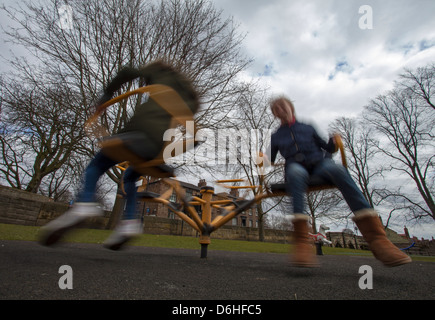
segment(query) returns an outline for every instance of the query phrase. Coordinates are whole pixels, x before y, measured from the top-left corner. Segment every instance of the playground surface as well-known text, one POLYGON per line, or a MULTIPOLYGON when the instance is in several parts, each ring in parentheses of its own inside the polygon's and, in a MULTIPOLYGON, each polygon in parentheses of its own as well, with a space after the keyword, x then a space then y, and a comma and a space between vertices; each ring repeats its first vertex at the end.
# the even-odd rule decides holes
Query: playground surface
POLYGON ((386 268, 371 256, 333 255, 318 256, 322 267, 309 269, 290 267, 287 254, 229 252, 225 251, 210 250, 207 259, 200 259, 200 250, 161 248, 131 246, 121 251, 110 251, 97 244, 62 243, 54 247, 44 247, 36 242, 28 241, 14 241, 0 240, 0 299, 7 300, 172 300, 198 301, 203 300, 249 300, 255 304, 255 300, 420 300, 433 300, 435 296, 435 263, 416 261, 412 263, 394 268, 386 268), (59 285, 64 274, 59 270, 61 266, 70 266, 72 288, 61 289, 59 285), (372 273, 372 288, 361 289, 360 285, 369 274, 361 271, 360 266, 370 266, 372 273))

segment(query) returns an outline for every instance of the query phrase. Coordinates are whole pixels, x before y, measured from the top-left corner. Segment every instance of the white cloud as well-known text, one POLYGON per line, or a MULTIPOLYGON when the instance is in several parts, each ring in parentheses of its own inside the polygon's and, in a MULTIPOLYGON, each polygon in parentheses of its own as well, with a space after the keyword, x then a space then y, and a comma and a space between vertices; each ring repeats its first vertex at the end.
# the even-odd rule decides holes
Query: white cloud
POLYGON ((248 71, 252 77, 258 77, 269 84, 273 92, 286 94, 296 101, 296 108, 301 116, 312 117, 313 121, 321 121, 320 126, 326 128, 325 120, 331 121, 335 114, 353 116, 360 112, 368 100, 392 88, 393 82, 404 67, 416 67, 435 60, 434 50, 435 40, 435 23, 431 16, 435 9, 435 1, 364 1, 272 0, 267 2, 243 0, 234 1, 216 0, 216 6, 224 9, 224 14, 233 16, 240 25, 240 30, 248 33, 244 45, 247 55, 256 59, 248 71), (370 5, 373 10, 373 30, 363 30, 359 28, 359 8, 363 5, 370 5))
MULTIPOLYGON (((356 0, 352 1, 338 0, 277 0, 263 1, 241 0, 215 0, 216 7, 224 9, 224 15, 233 16, 236 22, 240 23, 240 32, 247 32, 247 37, 243 45, 247 54, 255 60, 245 76, 255 77, 268 84, 275 93, 288 95, 295 103, 296 111, 299 117, 316 124, 321 133, 325 134, 328 124, 339 116, 356 116, 371 99, 391 89, 405 67, 415 68, 435 61, 435 20, 433 16, 435 9, 435 1, 427 0, 410 1, 406 0, 356 0), (364 5, 370 5, 373 13, 373 29, 360 29, 359 22, 360 17, 359 8, 364 5)), ((433 223, 432 227, 422 228, 409 227, 411 232, 427 238, 435 234, 433 223)))

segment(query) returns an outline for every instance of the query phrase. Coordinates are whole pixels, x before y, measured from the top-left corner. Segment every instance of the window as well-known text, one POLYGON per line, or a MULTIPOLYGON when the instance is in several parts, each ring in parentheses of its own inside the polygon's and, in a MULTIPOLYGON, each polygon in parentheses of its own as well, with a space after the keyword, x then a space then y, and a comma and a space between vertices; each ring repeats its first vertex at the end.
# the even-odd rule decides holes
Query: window
POLYGON ((176 203, 177 199, 177 196, 175 190, 171 195, 169 199, 170 202, 176 203))
POLYGON ((186 187, 185 191, 187 200, 188 199, 191 198, 193 195, 193 190, 191 189, 187 189, 186 187))
POLYGON ((246 217, 242 216, 241 217, 241 225, 242 227, 246 227, 246 217))

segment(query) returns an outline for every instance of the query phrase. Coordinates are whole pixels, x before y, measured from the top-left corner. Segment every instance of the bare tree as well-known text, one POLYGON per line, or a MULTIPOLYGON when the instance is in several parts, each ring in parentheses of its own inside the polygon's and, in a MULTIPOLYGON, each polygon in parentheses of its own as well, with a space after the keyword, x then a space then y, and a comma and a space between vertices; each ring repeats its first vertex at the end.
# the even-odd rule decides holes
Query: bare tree
POLYGON ((326 189, 327 190, 313 191, 306 194, 306 212, 310 215, 312 224, 313 233, 318 233, 317 221, 326 219, 330 221, 336 220, 341 222, 341 221, 349 216, 349 210, 345 208, 343 204, 343 200, 338 190, 326 189))
MULTIPOLYGON (((287 210, 283 209, 275 213, 266 215, 265 223, 265 227, 268 228, 275 230, 280 232, 284 239, 284 242, 287 243, 290 229, 291 230, 293 230, 293 225, 286 214, 287 210)), ((283 202, 279 203, 282 204, 283 202)))
MULTIPOLYGON (((43 88, 42 82, 65 84, 58 87, 71 93, 69 100, 71 105, 63 104, 60 116, 69 117, 74 123, 64 123, 64 126, 73 125, 74 131, 81 134, 84 121, 94 111, 89 108, 107 83, 124 66, 140 66, 157 59, 163 59, 191 76, 200 93, 204 107, 197 115, 197 121, 205 127, 216 127, 224 120, 231 109, 238 75, 251 61, 241 54, 240 45, 243 39, 232 19, 222 19, 221 12, 217 11, 210 2, 205 0, 187 1, 174 0, 161 2, 138 0, 81 0, 69 2, 66 7, 62 1, 49 0, 43 4, 29 2, 17 8, 2 8, 18 26, 4 30, 7 40, 27 48, 32 63, 25 59, 14 59, 7 62, 17 71, 9 77, 11 83, 23 75, 30 79, 39 80, 36 94, 42 97, 41 103, 48 105, 54 104, 43 88), (61 19, 65 9, 69 10, 68 23, 62 26, 61 19)), ((131 115, 132 110, 142 99, 138 97, 113 108, 102 118, 102 122, 112 133, 121 128, 131 115)), ((14 157, 17 165, 8 169, 8 180, 20 180, 13 185, 22 187, 21 145, 11 145, 9 140, 3 139, 4 149, 9 149, 8 157, 14 157)), ((95 141, 84 138, 74 143, 75 150, 90 157, 95 153, 95 141)), ((38 172, 27 171, 25 175, 34 179, 27 189, 35 192, 45 175, 38 172)), ((54 151, 49 149, 49 157, 53 156, 53 166, 46 172, 51 173, 65 163, 68 155, 56 157, 54 151)), ((128 82, 121 90, 128 90, 145 83, 128 82)), ((120 172, 114 168, 110 176, 115 182, 119 182, 120 172)), ((25 124, 29 130, 36 130, 42 125, 38 122, 25 124)), ((17 104, 21 100, 12 101, 12 93, 10 104, 17 104)), ((53 126, 52 130, 67 130, 53 126)), ((26 104, 31 108, 36 107, 32 99, 32 105, 26 104)), ((39 154, 35 153, 34 157, 39 158, 39 154)))
POLYGON ((66 87, 61 85, 55 87, 49 83, 22 78, 23 83, 15 82, 9 82, 3 86, 2 129, 0 135, 2 150, 0 169, 6 179, 11 186, 35 193, 39 191, 42 180, 70 162, 70 158, 75 151, 77 143, 84 137, 81 113, 73 112, 74 108, 72 101, 76 100, 76 95, 66 87))
POLYGON ((172 0, 156 2, 140 0, 108 0, 74 1, 69 4, 73 17, 70 28, 59 28, 60 1, 50 0, 46 6, 27 4, 26 9, 17 10, 4 8, 20 27, 5 31, 9 39, 31 50, 41 63, 54 72, 68 75, 71 85, 75 86, 81 91, 83 105, 88 106, 97 93, 123 66, 140 66, 156 59, 164 59, 189 75, 194 81, 206 107, 198 116, 198 121, 209 127, 223 120, 215 110, 228 110, 232 103, 226 100, 233 96, 233 83, 236 77, 247 65, 250 61, 241 55, 240 44, 244 37, 237 33, 237 27, 231 19, 222 19, 221 12, 217 11, 210 2, 205 0, 189 1, 172 0))
POLYGON ((398 87, 402 90, 409 91, 411 95, 420 99, 421 99, 421 106, 429 108, 435 110, 435 103, 433 99, 435 94, 435 64, 431 64, 424 67, 417 68, 415 71, 411 69, 405 69, 404 73, 400 75, 401 81, 397 82, 398 87))
MULTIPOLYGON (((388 159, 388 169, 397 173, 405 175, 412 180, 423 202, 409 193, 390 193, 383 196, 391 198, 395 197, 403 200, 401 206, 409 211, 409 218, 416 219, 427 217, 435 218, 435 206, 433 197, 434 185, 433 175, 435 147, 433 136, 433 132, 435 125, 435 114, 428 101, 411 89, 410 78, 406 76, 406 81, 391 91, 372 100, 365 109, 364 117, 381 135, 380 143, 378 148, 388 159), (402 85, 406 86, 404 90, 402 85)), ((427 86, 433 88, 433 78, 427 86)), ((416 73, 407 72, 414 75, 425 69, 418 69, 416 73)), ((415 76, 415 79, 420 79, 420 76, 415 76)))
POLYGON ((380 176, 382 172, 381 168, 373 161, 376 155, 380 151, 375 147, 379 142, 374 138, 373 129, 365 125, 358 119, 354 119, 342 117, 337 119, 329 126, 331 131, 339 133, 342 138, 347 156, 348 170, 357 183, 369 204, 373 207, 377 204, 375 199, 376 195, 376 189, 372 182, 375 178, 380 176))
MULTIPOLYGON (((283 177, 283 172, 282 167, 263 167, 266 163, 259 155, 260 151, 266 154, 269 147, 272 130, 275 124, 275 120, 270 111, 268 102, 270 98, 267 93, 267 89, 263 89, 256 84, 250 84, 247 90, 243 91, 238 100, 235 109, 231 114, 231 120, 227 123, 232 129, 237 128, 238 133, 243 132, 245 134, 239 134, 240 141, 230 140, 230 149, 235 150, 236 165, 232 167, 233 171, 232 174, 236 177, 243 177, 248 181, 250 185, 259 187, 249 189, 251 198, 265 193, 264 187, 278 181, 282 181, 283 177)), ((264 233, 265 215, 275 209, 282 199, 266 199, 257 203, 255 208, 258 217, 259 235, 259 240, 264 242, 264 233)))

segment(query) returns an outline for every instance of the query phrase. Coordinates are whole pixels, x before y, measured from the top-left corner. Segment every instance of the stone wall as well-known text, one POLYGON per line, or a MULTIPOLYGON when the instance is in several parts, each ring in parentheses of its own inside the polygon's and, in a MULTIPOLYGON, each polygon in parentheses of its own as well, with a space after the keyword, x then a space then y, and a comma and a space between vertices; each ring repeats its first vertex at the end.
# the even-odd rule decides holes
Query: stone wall
MULTIPOLYGON (((69 208, 68 204, 56 202, 49 198, 38 194, 31 193, 21 190, 14 189, 9 187, 0 186, 0 223, 34 226, 43 226, 51 220, 61 215, 69 208)), ((87 221, 82 226, 99 229, 105 229, 110 212, 106 212, 104 217, 93 218, 87 221)))
MULTIPOLYGON (((4 186, 0 186, 0 223, 34 226, 43 226, 51 220, 61 215, 69 208, 68 204, 55 202, 51 199, 44 196, 23 191, 4 186)), ((146 216, 143 218, 144 232, 148 234, 173 235, 197 236, 197 232, 183 220, 177 219, 171 219, 153 216, 146 216)), ((234 226, 225 225, 212 233, 210 238, 215 239, 258 241, 258 228, 234 226)), ((367 244, 361 236, 356 236, 340 232, 329 232, 327 235, 328 239, 333 242, 332 246, 337 247, 364 249, 368 249, 367 244)), ((435 242, 432 240, 419 241, 415 240, 416 244, 407 252, 412 254, 431 255, 435 255, 435 242)), ((106 229, 109 221, 111 211, 105 211, 104 217, 98 217, 87 220, 81 227, 99 229, 106 229)), ((288 235, 281 230, 265 229, 265 241, 269 242, 288 243, 288 235)), ((400 248, 404 248, 410 245, 413 240, 403 240, 399 243, 400 237, 391 235, 392 231, 386 230, 393 243, 400 248)))
POLYGON ((334 247, 342 248, 359 249, 368 250, 368 245, 362 236, 358 236, 344 232, 327 232, 326 236, 332 243, 333 248, 334 247))
MULTIPOLYGON (((0 186, 0 223, 36 226, 43 226, 51 220, 61 215, 69 208, 68 204, 55 202, 51 199, 47 197, 8 187, 0 186)), ((144 232, 150 234, 175 235, 196 236, 197 232, 183 220, 149 216, 143 216, 144 232)), ((222 239, 258 241, 258 228, 224 226, 212 233, 211 238, 222 239)), ((87 220, 83 227, 98 229, 106 229, 111 212, 106 211, 104 217, 98 217, 87 220)), ((265 229, 265 240, 271 242, 286 242, 288 237, 280 231, 277 230, 265 229)))
POLYGON ((48 198, 41 195, 31 193, 6 187, 0 185, 0 223, 7 223, 25 225, 31 225, 36 226, 45 223, 42 221, 38 221, 40 216, 45 220, 57 215, 66 210, 68 206, 63 204, 55 203, 48 198))
MULTIPOLYGON (((189 224, 182 220, 178 219, 171 219, 159 217, 147 216, 143 217, 144 232, 150 234, 171 235, 198 236, 197 231, 192 228, 189 224)), ((258 241, 259 235, 258 228, 229 226, 225 225, 211 233, 211 238, 220 239, 237 240, 258 241)), ((264 230, 265 236, 265 242, 271 242, 288 243, 288 235, 279 230, 267 229, 264 230)))

